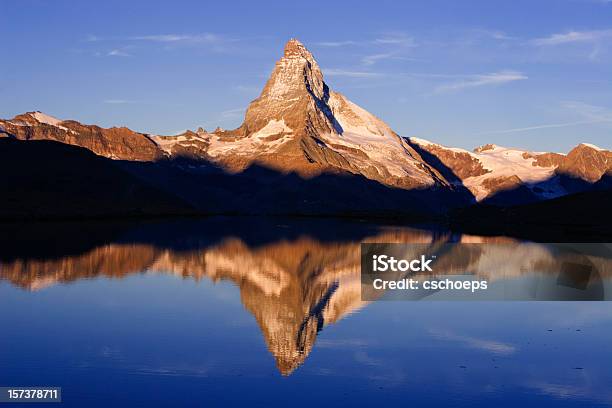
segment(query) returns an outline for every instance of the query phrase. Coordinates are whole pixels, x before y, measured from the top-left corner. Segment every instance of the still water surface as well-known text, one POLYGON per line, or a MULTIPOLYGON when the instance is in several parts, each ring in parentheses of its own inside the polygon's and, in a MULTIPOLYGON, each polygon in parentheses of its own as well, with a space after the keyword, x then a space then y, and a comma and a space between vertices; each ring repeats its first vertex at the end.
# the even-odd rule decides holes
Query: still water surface
POLYGON ((516 262, 550 260, 545 249, 501 237, 487 238, 450 233, 436 228, 394 226, 331 220, 239 219, 214 218, 206 220, 179 220, 133 224, 4 226, 0 262, 0 386, 50 385, 63 387, 64 405, 73 407, 120 406, 222 406, 233 404, 256 406, 370 406, 391 405, 514 406, 525 404, 544 406, 612 406, 612 302, 457 302, 361 301, 358 246, 362 242, 513 242, 516 262))

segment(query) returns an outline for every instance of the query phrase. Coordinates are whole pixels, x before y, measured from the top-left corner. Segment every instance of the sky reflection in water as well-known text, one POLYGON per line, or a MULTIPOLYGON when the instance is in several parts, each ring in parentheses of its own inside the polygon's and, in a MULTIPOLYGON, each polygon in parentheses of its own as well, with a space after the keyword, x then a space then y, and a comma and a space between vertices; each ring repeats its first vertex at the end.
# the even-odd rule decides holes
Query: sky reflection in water
POLYGON ((357 223, 302 220, 231 221, 214 219, 103 227, 55 227, 62 237, 25 230, 19 241, 0 257, 0 328, 0 385, 61 385, 66 406, 106 406, 120 402, 131 406, 214 405, 237 403, 258 406, 280 405, 307 406, 452 403, 457 406, 512 406, 528 403, 550 406, 612 405, 611 368, 612 308, 609 302, 361 302, 359 287, 359 242, 364 241, 390 242, 473 241, 482 239, 428 230, 357 223))

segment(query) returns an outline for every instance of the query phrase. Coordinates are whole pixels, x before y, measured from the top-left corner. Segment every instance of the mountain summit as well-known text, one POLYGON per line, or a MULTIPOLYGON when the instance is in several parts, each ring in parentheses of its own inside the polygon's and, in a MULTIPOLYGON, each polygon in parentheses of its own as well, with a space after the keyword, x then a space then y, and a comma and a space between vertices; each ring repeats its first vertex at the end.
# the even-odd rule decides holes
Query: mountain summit
POLYGON ((387 185, 404 188, 429 187, 446 183, 437 171, 425 163, 416 151, 382 121, 336 92, 331 91, 316 60, 303 44, 295 39, 290 39, 285 46, 283 55, 277 63, 260 96, 249 105, 242 125, 237 130, 201 135, 208 146, 206 153, 210 159, 236 172, 255 163, 283 172, 295 172, 308 177, 326 172, 358 174, 387 185))
POLYGON ((331 132, 339 129, 328 104, 330 96, 328 87, 323 80, 323 75, 313 55, 298 40, 292 39, 285 45, 283 57, 278 61, 260 96, 250 104, 247 110, 244 122, 240 129, 244 137, 259 131, 273 121, 281 121, 288 127, 292 129, 299 129, 305 126, 307 120, 312 127, 310 130, 321 132, 331 132))

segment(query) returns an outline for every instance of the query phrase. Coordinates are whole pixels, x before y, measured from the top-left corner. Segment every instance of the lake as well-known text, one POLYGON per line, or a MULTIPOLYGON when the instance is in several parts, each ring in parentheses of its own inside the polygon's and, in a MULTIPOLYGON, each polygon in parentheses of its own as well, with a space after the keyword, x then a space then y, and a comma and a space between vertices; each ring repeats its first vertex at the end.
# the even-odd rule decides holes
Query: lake
MULTIPOLYGON (((452 232, 430 225, 408 226, 352 220, 218 217, 206 219, 174 219, 134 222, 46 223, 31 225, 2 225, 0 243, 0 386, 60 386, 65 407, 145 406, 311 406, 450 405, 459 407, 536 405, 543 406, 612 406, 612 302, 485 301, 362 301, 360 270, 360 242, 399 243, 476 242, 511 244, 511 253, 493 255, 516 261, 518 276, 504 276, 504 281, 522 279, 530 273, 520 266, 555 262, 547 247, 506 237, 480 237, 452 232)), ((612 277, 605 267, 601 279, 607 288, 612 277)))

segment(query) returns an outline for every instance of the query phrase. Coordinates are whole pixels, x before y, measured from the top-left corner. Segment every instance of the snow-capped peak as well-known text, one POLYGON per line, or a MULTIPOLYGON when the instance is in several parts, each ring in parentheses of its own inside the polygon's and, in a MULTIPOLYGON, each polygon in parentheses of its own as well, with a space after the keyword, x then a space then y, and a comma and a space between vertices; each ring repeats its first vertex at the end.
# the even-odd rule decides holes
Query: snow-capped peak
POLYGON ((29 113, 29 115, 39 122, 42 123, 54 126, 57 126, 63 121, 50 115, 48 115, 40 111, 36 111, 34 112, 29 113))
POLYGON ((600 151, 604 151, 605 149, 599 147, 593 144, 587 143, 581 143, 580 145, 584 146, 600 151))

